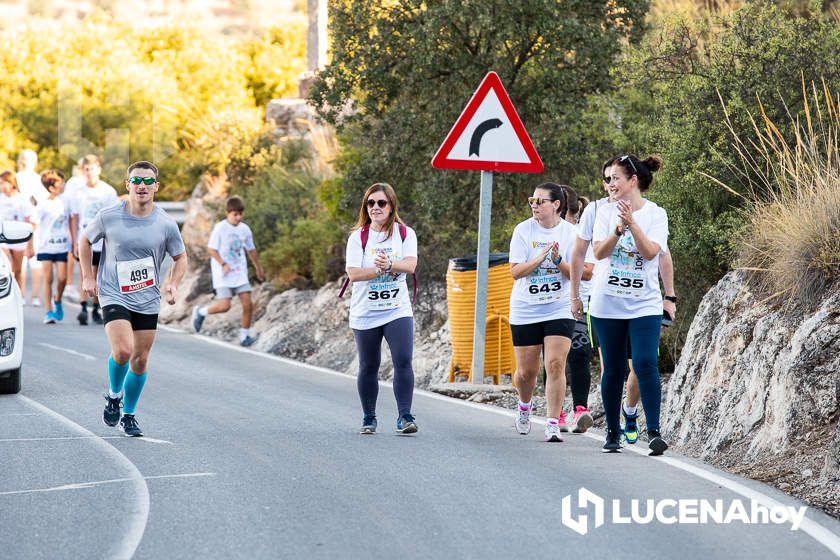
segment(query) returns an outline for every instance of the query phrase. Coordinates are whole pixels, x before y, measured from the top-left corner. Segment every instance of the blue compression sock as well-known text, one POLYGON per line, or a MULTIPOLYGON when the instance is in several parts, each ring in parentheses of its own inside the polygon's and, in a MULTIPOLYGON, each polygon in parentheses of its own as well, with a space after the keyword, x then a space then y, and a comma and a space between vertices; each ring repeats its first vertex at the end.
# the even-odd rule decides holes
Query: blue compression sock
POLYGON ((113 356, 109 356, 108 365, 108 369, 111 395, 118 395, 122 393, 124 381, 129 368, 129 363, 119 364, 114 360, 113 356))
POLYGON ((137 403, 138 402, 146 380, 147 373, 137 374, 130 372, 125 382, 125 392, 123 410, 125 414, 134 414, 134 410, 137 403))

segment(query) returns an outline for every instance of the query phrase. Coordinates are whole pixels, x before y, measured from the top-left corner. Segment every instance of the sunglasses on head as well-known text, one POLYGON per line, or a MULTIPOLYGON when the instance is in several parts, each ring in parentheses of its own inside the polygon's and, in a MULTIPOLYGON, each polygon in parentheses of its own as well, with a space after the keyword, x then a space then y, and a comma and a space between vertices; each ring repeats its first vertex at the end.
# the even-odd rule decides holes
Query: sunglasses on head
POLYGON ((146 177, 132 176, 127 180, 134 185, 138 185, 142 183, 146 185, 151 185, 156 182, 156 178, 150 177, 146 177))
POLYGON ((552 199, 548 198, 544 198, 534 197, 528 197, 528 200, 529 205, 536 205, 538 206, 546 202, 552 202, 552 199))
POLYGON ((638 174, 637 168, 634 164, 632 158, 628 155, 626 155, 619 158, 619 162, 621 162, 628 161, 631 165, 632 169, 633 167, 634 174, 638 174))
POLYGON ((367 203, 368 208, 373 208, 376 204, 379 208, 383 208, 388 205, 388 200, 382 199, 375 200, 373 199, 369 199, 368 198, 367 203))

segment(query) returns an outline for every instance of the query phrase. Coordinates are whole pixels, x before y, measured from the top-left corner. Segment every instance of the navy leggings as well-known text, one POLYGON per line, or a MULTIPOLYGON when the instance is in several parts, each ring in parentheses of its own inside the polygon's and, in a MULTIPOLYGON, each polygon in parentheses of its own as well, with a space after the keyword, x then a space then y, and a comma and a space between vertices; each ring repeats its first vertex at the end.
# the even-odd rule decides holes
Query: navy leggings
POLYGON ((411 410, 414 385, 414 375, 412 366, 414 325, 412 317, 403 317, 378 327, 362 330, 353 329, 359 360, 359 370, 357 380, 357 385, 364 415, 375 415, 378 392, 378 374, 381 361, 381 345, 383 336, 388 344, 391 354, 394 368, 393 387, 399 414, 409 414, 411 410))
POLYGON ((654 315, 629 319, 610 319, 591 317, 592 326, 596 330, 604 361, 604 370, 601 383, 601 391, 608 430, 618 432, 620 429, 620 411, 627 360, 627 342, 628 336, 632 352, 632 364, 637 377, 648 431, 660 429, 661 386, 658 368, 658 349, 662 316, 654 315))

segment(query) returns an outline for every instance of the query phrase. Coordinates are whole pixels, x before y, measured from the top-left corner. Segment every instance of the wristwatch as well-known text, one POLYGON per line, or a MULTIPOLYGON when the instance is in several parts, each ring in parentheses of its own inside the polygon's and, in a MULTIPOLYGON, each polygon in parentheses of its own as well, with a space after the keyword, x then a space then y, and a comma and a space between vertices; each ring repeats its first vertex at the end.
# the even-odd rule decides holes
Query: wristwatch
POLYGON ((666 295, 665 297, 664 295, 664 299, 671 302, 676 303, 678 298, 674 295, 675 296, 670 296, 666 295))

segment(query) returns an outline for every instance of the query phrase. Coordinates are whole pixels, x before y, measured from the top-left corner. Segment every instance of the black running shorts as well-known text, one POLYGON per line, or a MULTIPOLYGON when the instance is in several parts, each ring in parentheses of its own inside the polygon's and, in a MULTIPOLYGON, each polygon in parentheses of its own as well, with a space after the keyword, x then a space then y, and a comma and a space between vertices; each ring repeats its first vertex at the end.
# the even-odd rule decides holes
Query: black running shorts
POLYGON ((574 332, 575 319, 556 319, 547 321, 522 325, 515 325, 511 324, 511 331, 514 346, 518 347, 542 345, 545 337, 552 336, 561 336, 571 340, 574 332))
POLYGON ((125 320, 130 322, 133 331, 148 330, 156 330, 158 318, 158 314, 143 314, 132 311, 121 305, 112 304, 102 307, 104 324, 117 320, 125 320))

